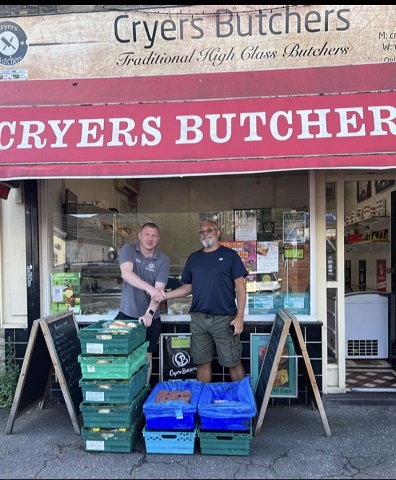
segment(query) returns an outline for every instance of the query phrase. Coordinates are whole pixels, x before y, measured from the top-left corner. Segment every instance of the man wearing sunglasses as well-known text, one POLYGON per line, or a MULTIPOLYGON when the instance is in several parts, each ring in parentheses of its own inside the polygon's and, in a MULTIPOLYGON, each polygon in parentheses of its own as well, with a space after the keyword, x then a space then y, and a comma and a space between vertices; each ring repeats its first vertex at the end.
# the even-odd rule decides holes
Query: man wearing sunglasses
POLYGON ((243 331, 244 311, 246 300, 246 294, 244 278, 248 273, 237 252, 220 244, 220 231, 216 222, 211 219, 206 219, 200 223, 198 233, 203 248, 191 254, 188 258, 181 277, 181 286, 165 294, 167 299, 183 297, 192 294, 192 302, 190 310, 191 351, 194 362, 197 366, 197 380, 208 384, 212 379, 212 363, 216 346, 219 363, 224 367, 229 368, 231 381, 241 381, 245 376, 245 371, 241 362, 242 346, 240 340, 240 335, 243 331))

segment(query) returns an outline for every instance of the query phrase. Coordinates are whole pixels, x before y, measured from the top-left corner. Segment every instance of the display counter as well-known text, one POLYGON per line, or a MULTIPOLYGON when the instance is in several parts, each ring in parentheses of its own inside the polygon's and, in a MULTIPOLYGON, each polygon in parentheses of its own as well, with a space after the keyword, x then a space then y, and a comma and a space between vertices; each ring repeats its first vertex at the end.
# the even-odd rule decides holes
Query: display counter
MULTIPOLYGON (((114 319, 118 312, 118 310, 112 310, 102 314, 81 315, 77 314, 75 316, 76 320, 79 325, 88 325, 96 322, 100 320, 110 320, 114 319)), ((268 325, 272 325, 275 315, 250 315, 245 317, 244 324, 259 325, 257 324, 268 325)), ((190 314, 176 315, 161 314, 162 323, 174 325, 181 324, 189 324, 190 320, 190 314)), ((318 324, 316 317, 304 316, 304 320, 299 323, 310 324, 318 324)))

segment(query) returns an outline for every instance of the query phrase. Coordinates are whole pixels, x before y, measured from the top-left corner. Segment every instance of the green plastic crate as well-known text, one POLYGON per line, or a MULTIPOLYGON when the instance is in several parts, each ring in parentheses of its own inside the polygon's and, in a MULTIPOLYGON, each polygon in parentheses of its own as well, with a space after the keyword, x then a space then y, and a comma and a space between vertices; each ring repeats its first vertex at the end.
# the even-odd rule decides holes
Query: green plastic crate
POLYGON ((83 379, 130 379, 132 375, 138 371, 146 362, 147 348, 150 342, 146 342, 143 344, 128 355, 111 356, 107 355, 86 355, 80 354, 78 357, 78 362, 80 363, 82 376, 83 379))
POLYGON ((80 379, 79 384, 82 390, 84 402, 89 403, 127 404, 138 395, 147 383, 147 376, 149 367, 149 363, 147 363, 137 371, 130 379, 124 380, 116 380, 112 379, 108 380, 88 380, 80 379))
POLYGON ((78 336, 80 340, 82 354, 94 354, 98 355, 107 354, 129 354, 145 342, 146 332, 146 328, 137 321, 129 321, 135 327, 116 328, 109 328, 115 321, 101 320, 91 325, 81 328, 78 332, 78 336))
POLYGON ((248 456, 250 453, 250 447, 252 436, 252 425, 250 431, 245 433, 232 431, 202 431, 198 426, 198 434, 201 454, 234 456, 238 455, 243 456, 248 456))
POLYGON ((151 431, 145 426, 143 429, 143 436, 145 440, 146 453, 161 454, 194 454, 195 442, 197 434, 197 429, 190 431, 176 431, 172 430, 162 431, 151 431))
POLYGON ((80 410, 82 414, 83 424, 85 427, 118 428, 130 428, 143 412, 143 404, 149 394, 150 386, 146 385, 135 399, 129 404, 108 404, 104 405, 92 404, 88 404, 83 401, 80 405, 80 410))
POLYGON ((83 438, 85 451, 94 451, 120 453, 132 452, 132 451, 136 444, 142 436, 142 430, 144 426, 144 415, 141 415, 131 428, 91 428, 83 427, 81 430, 81 434, 83 438))

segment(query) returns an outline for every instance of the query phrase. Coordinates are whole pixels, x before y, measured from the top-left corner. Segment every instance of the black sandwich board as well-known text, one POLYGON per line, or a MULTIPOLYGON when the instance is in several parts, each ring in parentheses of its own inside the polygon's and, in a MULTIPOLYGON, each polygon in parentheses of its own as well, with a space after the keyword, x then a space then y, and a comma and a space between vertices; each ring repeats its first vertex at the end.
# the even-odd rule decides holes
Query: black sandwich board
POLYGON ((76 433, 80 435, 80 426, 78 417, 80 409, 80 404, 83 400, 82 392, 79 383, 81 376, 81 368, 78 362, 78 356, 81 352, 81 345, 78 336, 78 326, 73 312, 69 311, 34 320, 28 343, 5 432, 7 434, 11 433, 15 419, 38 402, 39 409, 43 408, 49 389, 52 376, 54 372, 62 390, 63 396, 76 433))
POLYGON ((266 352, 259 374, 254 393, 259 413, 255 421, 254 434, 256 437, 260 432, 278 368, 287 337, 289 333, 293 341, 296 354, 302 361, 302 367, 303 375, 310 397, 313 408, 319 410, 326 436, 331 437, 330 430, 320 394, 301 330, 299 323, 296 317, 286 310, 279 309, 276 314, 266 352))

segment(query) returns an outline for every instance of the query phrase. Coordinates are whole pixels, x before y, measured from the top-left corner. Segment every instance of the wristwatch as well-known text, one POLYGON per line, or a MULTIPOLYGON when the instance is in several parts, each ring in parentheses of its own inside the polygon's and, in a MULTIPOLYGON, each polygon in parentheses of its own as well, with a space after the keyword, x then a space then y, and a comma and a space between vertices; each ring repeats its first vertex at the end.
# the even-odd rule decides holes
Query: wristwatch
POLYGON ((149 311, 148 309, 146 313, 148 313, 152 316, 153 316, 155 312, 153 310, 149 309, 149 311))

